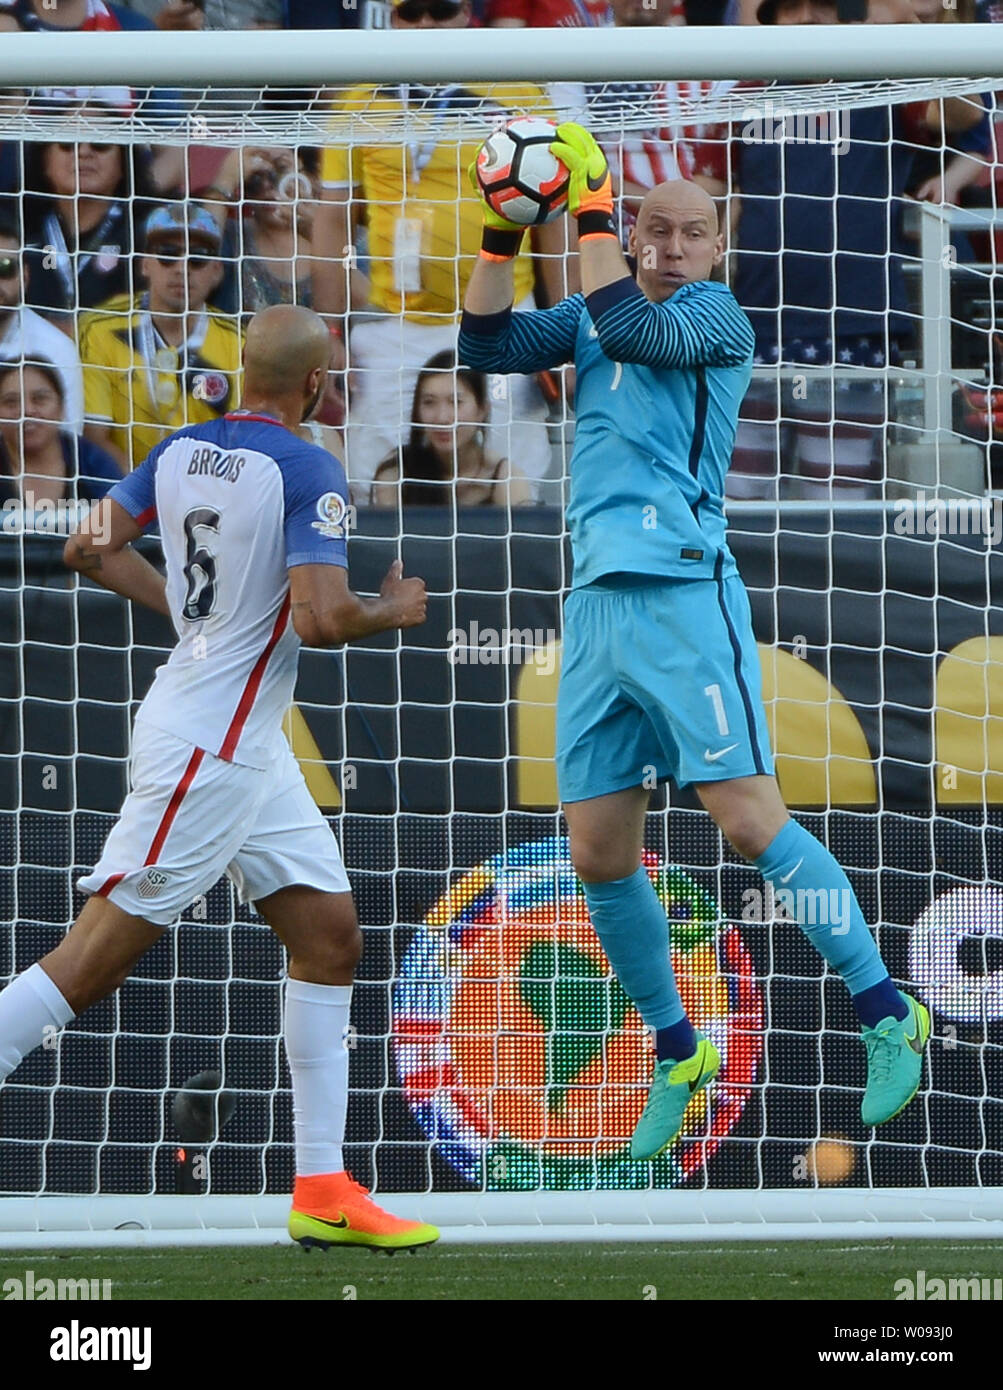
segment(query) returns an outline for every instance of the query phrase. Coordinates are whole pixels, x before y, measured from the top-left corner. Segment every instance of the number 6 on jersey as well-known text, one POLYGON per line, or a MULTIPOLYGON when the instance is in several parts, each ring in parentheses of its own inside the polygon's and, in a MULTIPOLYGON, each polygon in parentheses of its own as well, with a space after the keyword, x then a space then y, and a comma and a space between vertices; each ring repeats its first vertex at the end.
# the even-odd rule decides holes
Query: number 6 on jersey
POLYGON ((218 538, 219 532, 220 514, 211 508, 198 506, 187 513, 183 522, 186 541, 186 560, 182 571, 189 582, 181 615, 190 622, 205 619, 213 613, 216 597, 216 555, 207 542, 200 543, 197 531, 208 531, 218 538))

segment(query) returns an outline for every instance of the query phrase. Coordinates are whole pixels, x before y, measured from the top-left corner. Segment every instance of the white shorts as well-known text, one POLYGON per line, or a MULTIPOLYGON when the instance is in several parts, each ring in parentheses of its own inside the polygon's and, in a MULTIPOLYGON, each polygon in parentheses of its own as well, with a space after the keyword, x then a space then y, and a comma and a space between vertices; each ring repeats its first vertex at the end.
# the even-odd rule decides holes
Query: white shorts
POLYGON ((302 885, 333 893, 351 891, 336 839, 307 788, 298 763, 284 738, 269 769, 262 770, 228 762, 139 720, 134 729, 130 774, 131 790, 93 872, 77 881, 82 891, 107 897, 124 911, 158 925, 171 925, 194 899, 209 892, 224 873, 235 883, 241 902, 257 901, 287 886, 302 885))

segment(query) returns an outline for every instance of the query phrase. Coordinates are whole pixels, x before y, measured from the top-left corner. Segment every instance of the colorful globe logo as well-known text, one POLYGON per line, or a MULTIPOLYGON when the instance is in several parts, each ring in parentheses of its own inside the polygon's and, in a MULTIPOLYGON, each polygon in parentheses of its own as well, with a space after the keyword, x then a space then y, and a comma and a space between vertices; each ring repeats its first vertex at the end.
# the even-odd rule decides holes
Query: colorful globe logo
POLYGON ((528 843, 493 857, 464 876, 435 904, 407 949, 394 994, 393 1045, 396 1065, 410 1110, 429 1141, 461 1177, 488 1190, 673 1187, 705 1165, 741 1117, 761 1060, 764 1005, 750 956, 736 924, 722 923, 716 902, 689 876, 645 851, 644 865, 666 910, 677 982, 690 1019, 717 1044, 724 1060, 715 1086, 694 1098, 676 1144, 652 1164, 630 1160, 629 1139, 646 1100, 654 1059, 646 1028, 616 979, 591 925, 581 885, 572 868, 565 837, 528 843))

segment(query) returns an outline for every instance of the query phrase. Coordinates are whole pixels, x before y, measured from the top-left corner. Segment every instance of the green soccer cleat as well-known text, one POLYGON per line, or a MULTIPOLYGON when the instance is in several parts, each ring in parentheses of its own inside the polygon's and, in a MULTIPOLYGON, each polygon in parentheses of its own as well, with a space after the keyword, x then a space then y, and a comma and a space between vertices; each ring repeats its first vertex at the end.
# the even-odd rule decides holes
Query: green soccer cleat
POLYGON ((904 1021, 888 1016, 872 1028, 863 1028, 862 1034, 867 1053, 867 1084, 861 1106, 861 1119, 865 1126, 877 1126, 898 1115, 910 1102, 919 1088, 922 1072, 922 1053, 931 1031, 930 1016, 926 1007, 904 992, 901 996, 910 1009, 904 1021))
POLYGON ((633 1160, 653 1159, 673 1142, 681 1130, 686 1109, 697 1093, 715 1078, 721 1065, 721 1058, 716 1046, 697 1032, 697 1049, 693 1056, 678 1062, 668 1058, 657 1062, 647 1102, 631 1139, 630 1154, 633 1160))

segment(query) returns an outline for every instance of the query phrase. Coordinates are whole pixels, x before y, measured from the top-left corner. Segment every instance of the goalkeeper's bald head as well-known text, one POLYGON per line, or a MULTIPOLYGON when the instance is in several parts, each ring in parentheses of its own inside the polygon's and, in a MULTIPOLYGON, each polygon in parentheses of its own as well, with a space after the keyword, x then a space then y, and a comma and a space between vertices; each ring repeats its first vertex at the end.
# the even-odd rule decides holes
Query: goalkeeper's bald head
POLYGON ((690 180, 678 179, 661 183, 648 190, 642 201, 635 226, 630 229, 629 252, 636 261, 637 283, 647 297, 654 302, 664 301, 684 284, 711 278, 723 258, 724 250, 716 204, 704 188, 690 180))
POLYGON ((282 399, 300 397, 302 401, 301 419, 307 419, 323 392, 332 354, 332 338, 322 318, 311 310, 290 304, 271 305, 253 316, 247 328, 244 356, 245 398, 282 399))
POLYGON ((649 189, 642 200, 637 219, 639 225, 657 211, 672 211, 679 215, 687 217, 705 216, 714 235, 719 231, 718 214, 716 202, 703 187, 687 179, 680 178, 663 182, 649 189))

